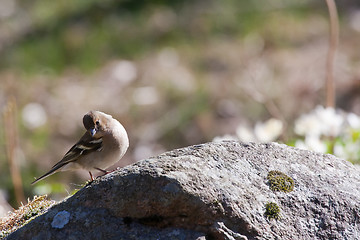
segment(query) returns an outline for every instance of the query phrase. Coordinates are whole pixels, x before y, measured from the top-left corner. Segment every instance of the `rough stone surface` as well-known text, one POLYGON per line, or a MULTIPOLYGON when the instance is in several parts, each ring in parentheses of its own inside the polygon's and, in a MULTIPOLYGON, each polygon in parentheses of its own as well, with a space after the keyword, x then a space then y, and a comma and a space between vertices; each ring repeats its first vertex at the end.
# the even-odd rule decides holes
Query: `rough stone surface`
POLYGON ((73 196, 52 207, 48 212, 32 221, 8 237, 8 239, 182 239, 324 239, 360 239, 360 168, 348 162, 330 155, 325 155, 273 143, 267 144, 244 143, 229 141, 229 142, 201 144, 171 151, 149 159, 144 160, 98 179, 82 189, 73 196), (295 181, 294 191, 288 193, 271 191, 268 184, 267 175, 270 170, 282 171, 295 181), (281 210, 279 220, 269 220, 264 214, 267 202, 276 202, 281 210), (70 213, 69 221, 60 228, 51 227, 55 216, 62 211, 70 213))

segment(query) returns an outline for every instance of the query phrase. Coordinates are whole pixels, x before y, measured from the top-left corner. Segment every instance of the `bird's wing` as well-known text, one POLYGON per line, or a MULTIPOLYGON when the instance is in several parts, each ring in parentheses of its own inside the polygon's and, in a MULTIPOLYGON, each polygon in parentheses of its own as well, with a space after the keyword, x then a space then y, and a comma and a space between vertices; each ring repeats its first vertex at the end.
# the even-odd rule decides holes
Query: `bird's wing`
POLYGON ((75 161, 80 158, 80 157, 95 151, 100 151, 102 150, 103 142, 102 138, 98 138, 98 139, 92 137, 89 133, 90 132, 86 132, 78 142, 66 153, 62 159, 51 168, 51 170, 35 180, 35 181, 31 183, 33 184, 46 177, 51 175, 61 168, 62 167, 71 162, 75 161))
POLYGON ((92 152, 99 151, 101 151, 103 144, 102 146, 103 141, 101 137, 97 139, 92 137, 91 136, 87 131, 78 142, 65 154, 62 160, 55 164, 52 168, 62 167, 63 166, 68 163, 72 162, 76 160, 82 156, 86 155, 92 152))

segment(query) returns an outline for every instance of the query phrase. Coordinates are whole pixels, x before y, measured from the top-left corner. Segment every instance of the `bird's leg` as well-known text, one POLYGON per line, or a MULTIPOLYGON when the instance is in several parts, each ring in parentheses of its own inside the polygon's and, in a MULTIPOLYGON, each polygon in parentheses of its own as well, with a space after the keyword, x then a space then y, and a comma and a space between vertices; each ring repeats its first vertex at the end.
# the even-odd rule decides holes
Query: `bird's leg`
POLYGON ((89 170, 90 178, 91 176, 91 181, 95 180, 94 179, 92 174, 89 170))
POLYGON ((96 169, 104 173, 103 175, 105 175, 111 172, 95 167, 95 169, 96 169))

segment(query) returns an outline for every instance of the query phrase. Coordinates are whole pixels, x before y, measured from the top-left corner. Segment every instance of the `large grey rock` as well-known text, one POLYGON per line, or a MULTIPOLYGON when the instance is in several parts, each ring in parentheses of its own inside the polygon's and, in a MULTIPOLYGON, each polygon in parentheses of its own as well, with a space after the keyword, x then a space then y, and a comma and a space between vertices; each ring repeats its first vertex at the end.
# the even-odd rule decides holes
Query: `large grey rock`
POLYGON ((273 143, 268 144, 243 143, 231 141, 219 143, 210 143, 174 150, 152 158, 144 160, 98 179, 67 199, 51 208, 48 212, 35 219, 8 237, 8 239, 193 239, 360 239, 360 169, 348 162, 330 155, 324 155, 273 143), (272 170, 281 171, 293 179, 295 184, 294 190, 288 193, 271 191, 266 175, 272 170), (265 204, 274 201, 280 208, 280 220, 270 219, 265 216, 265 204))

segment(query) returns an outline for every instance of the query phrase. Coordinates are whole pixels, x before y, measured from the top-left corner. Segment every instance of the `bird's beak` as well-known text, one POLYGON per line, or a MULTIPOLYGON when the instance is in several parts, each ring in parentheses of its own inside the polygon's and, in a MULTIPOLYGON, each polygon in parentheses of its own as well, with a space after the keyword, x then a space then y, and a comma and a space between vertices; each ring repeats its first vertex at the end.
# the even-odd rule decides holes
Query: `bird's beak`
POLYGON ((91 136, 93 137, 96 133, 96 129, 95 128, 91 128, 90 131, 91 136))

